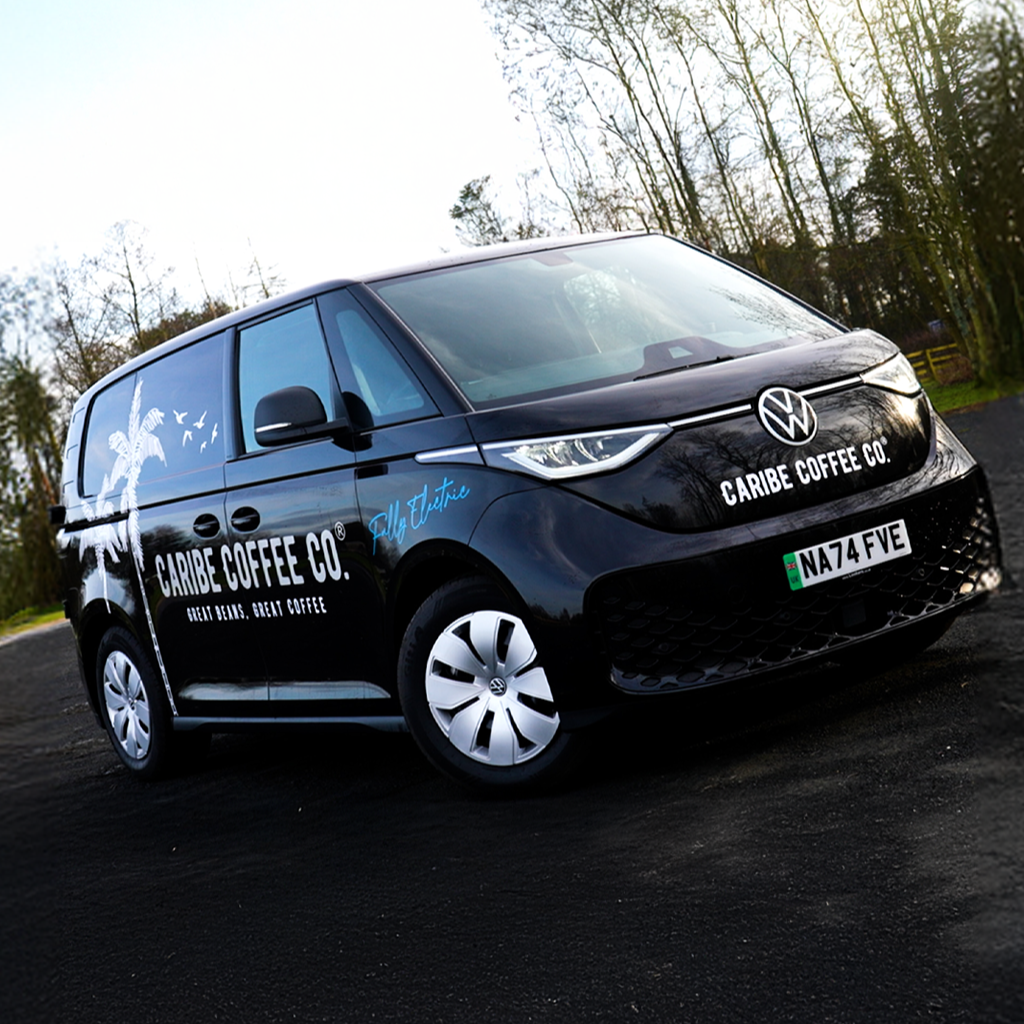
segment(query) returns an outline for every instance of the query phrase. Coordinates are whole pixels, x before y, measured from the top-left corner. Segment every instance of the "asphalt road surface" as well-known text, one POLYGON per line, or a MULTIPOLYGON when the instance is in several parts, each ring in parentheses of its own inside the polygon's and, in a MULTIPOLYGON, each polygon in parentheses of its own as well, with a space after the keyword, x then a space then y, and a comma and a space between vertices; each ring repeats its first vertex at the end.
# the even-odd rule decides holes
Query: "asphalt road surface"
MULTIPOLYGON (((602 736, 589 770, 569 790, 544 798, 497 802, 468 797, 431 771, 405 735, 218 736, 202 770, 149 787, 129 778, 97 728, 80 691, 69 629, 63 624, 0 645, 0 1022, 356 1022, 551 1021, 782 1022, 1024 1021, 1024 591, 1011 589, 957 624, 936 646, 908 666, 870 673, 830 670, 738 696, 704 696, 675 721, 629 723, 602 736)), ((1024 581, 1024 401, 1016 397, 949 420, 989 469, 1010 572, 1024 581)))

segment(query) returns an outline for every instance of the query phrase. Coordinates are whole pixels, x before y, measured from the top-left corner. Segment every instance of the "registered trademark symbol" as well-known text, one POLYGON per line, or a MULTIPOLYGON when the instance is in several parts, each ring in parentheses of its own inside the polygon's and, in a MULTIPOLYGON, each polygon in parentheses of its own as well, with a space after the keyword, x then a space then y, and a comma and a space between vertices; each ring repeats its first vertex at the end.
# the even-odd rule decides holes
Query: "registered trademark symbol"
POLYGON ((339 521, 334 525, 334 533, 339 541, 344 541, 346 536, 346 529, 344 524, 339 521))

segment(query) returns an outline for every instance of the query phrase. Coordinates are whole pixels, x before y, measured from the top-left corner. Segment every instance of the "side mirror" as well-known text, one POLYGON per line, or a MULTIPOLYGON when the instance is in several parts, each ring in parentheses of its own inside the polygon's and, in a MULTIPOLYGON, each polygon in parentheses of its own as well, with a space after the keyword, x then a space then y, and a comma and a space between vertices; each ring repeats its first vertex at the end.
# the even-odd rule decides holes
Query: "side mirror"
POLYGON ((309 437, 321 436, 349 427, 346 420, 329 421, 320 398, 312 389, 302 386, 293 386, 270 393, 259 400, 254 413, 254 432, 258 444, 267 447, 283 444, 309 437))

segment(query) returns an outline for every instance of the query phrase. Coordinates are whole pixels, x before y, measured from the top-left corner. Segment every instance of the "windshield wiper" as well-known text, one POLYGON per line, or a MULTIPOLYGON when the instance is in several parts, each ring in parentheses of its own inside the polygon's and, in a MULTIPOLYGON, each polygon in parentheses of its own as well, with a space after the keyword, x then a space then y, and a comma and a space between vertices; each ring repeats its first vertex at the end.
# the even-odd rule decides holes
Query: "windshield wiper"
POLYGON ((682 371, 732 360, 737 357, 733 355, 720 355, 714 358, 679 364, 661 369, 641 374, 633 378, 634 381, 638 381, 682 371))
POLYGON ((668 372, 709 364, 733 358, 734 353, 730 348, 699 334, 647 345, 643 349, 644 361, 639 373, 633 380, 641 380, 668 372))

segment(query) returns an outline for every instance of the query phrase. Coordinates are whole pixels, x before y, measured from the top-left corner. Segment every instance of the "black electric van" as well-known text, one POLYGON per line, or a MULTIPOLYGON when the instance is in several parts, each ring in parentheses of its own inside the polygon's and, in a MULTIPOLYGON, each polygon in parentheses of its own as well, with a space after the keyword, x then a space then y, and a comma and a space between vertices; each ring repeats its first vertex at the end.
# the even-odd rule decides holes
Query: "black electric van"
POLYGON ((433 764, 469 785, 515 788, 546 783, 573 761, 581 729, 627 704, 685 700, 688 691, 856 654, 881 658, 927 646, 968 605, 1000 584, 999 540, 983 472, 933 410, 908 362, 890 342, 869 331, 850 331, 743 270, 665 236, 618 235, 488 247, 414 267, 306 288, 211 322, 128 362, 82 395, 73 412, 67 443, 59 541, 84 687, 120 758, 138 776, 154 778, 216 731, 295 723, 345 723, 410 731, 433 764))

